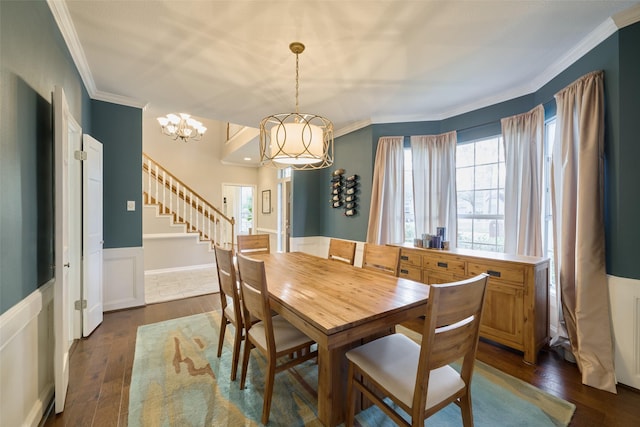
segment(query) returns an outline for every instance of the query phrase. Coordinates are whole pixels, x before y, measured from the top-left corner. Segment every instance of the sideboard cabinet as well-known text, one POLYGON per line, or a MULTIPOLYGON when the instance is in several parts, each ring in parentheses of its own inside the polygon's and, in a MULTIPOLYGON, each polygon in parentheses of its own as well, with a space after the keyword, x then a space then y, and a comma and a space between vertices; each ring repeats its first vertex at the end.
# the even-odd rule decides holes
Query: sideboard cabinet
POLYGON ((401 247, 400 276, 427 284, 434 284, 452 282, 475 276, 481 273, 488 273, 489 279, 480 331, 481 337, 524 352, 524 361, 535 365, 539 349, 549 341, 548 288, 549 280, 549 262, 547 258, 512 256, 507 254, 463 249, 443 250, 417 248, 409 245, 396 245, 401 247))

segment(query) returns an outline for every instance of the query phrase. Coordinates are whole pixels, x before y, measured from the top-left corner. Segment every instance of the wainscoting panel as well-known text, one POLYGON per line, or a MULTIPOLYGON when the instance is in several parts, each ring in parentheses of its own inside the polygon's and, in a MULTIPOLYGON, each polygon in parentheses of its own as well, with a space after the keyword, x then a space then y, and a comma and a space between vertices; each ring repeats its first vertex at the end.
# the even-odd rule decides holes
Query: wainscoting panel
POLYGON ((608 276, 608 280, 614 335, 616 375, 618 382, 640 390, 640 280, 608 276))
POLYGON ((54 389, 53 357, 54 351, 53 317, 53 280, 41 287, 0 316, 0 426, 38 426, 49 403, 53 397, 54 389))
MULTIPOLYGON (((306 237, 296 237, 290 239, 290 248, 291 252, 302 252, 326 258, 328 254, 330 238, 323 236, 310 236, 306 237)), ((356 252, 354 265, 360 267, 362 266, 362 262, 364 246, 364 242, 360 242, 356 241, 356 252)))
POLYGON ((104 250, 104 288, 103 292, 104 304, 104 311, 108 311, 139 306, 145 305, 144 290, 144 252, 142 247, 133 247, 131 248, 113 248, 104 250))

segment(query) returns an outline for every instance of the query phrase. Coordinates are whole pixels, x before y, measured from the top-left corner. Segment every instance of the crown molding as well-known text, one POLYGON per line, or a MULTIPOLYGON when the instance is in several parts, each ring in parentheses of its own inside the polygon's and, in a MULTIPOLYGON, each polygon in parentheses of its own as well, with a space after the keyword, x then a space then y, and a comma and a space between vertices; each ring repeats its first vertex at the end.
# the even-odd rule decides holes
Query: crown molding
POLYGON ((46 0, 70 53, 75 65, 88 92, 90 97, 93 98, 96 92, 96 86, 83 50, 65 2, 57 0, 46 0))
POLYGON ((51 11, 55 21, 61 33, 90 98, 107 102, 144 109, 148 103, 142 101, 124 96, 101 91, 97 89, 83 49, 80 42, 65 2, 58 0, 46 0, 51 11))
POLYGON ((378 118, 373 123, 392 123, 418 121, 438 121, 453 117, 533 93, 540 89, 582 57, 620 29, 640 21, 640 4, 617 14, 613 17, 608 18, 591 32, 563 56, 549 67, 531 83, 512 88, 505 92, 479 100, 469 104, 462 105, 450 110, 430 116, 408 116, 389 118, 378 118))
POLYGON ((367 119, 355 122, 334 131, 334 138, 340 137, 349 133, 356 131, 372 124, 373 123, 371 119, 367 119))
POLYGON ((613 16, 613 20, 618 28, 620 29, 640 21, 640 4, 632 7, 613 16))
POLYGON ((95 89, 93 96, 91 96, 92 99, 133 107, 140 108, 146 110, 148 103, 140 100, 124 96, 101 91, 95 89))
POLYGON ((561 58, 550 66, 536 79, 531 83, 530 92, 534 92, 538 90, 569 67, 574 63, 609 37, 617 32, 618 28, 612 18, 608 18, 604 22, 597 27, 584 38, 561 58))

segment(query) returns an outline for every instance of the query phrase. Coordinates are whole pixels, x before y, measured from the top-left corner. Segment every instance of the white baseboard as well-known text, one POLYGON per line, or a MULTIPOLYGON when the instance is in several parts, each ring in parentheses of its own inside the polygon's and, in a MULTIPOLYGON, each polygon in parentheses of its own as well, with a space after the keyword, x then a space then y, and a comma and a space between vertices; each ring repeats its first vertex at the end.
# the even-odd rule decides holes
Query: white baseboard
POLYGON ((0 426, 38 426, 54 393, 53 355, 54 351, 53 328, 53 280, 39 288, 0 316, 0 389, 0 426))
POLYGON ((210 264, 205 264, 189 266, 169 268, 152 270, 145 270, 144 274, 145 276, 149 275, 160 274, 189 271, 196 270, 212 268, 216 267, 215 262, 210 264))
POLYGON ((615 353, 615 369, 618 382, 640 390, 640 280, 609 276, 608 281, 614 337, 615 353))
POLYGON ((104 311, 109 311, 145 305, 144 288, 144 252, 142 247, 132 247, 130 248, 113 248, 104 250, 104 278, 103 303, 104 311))

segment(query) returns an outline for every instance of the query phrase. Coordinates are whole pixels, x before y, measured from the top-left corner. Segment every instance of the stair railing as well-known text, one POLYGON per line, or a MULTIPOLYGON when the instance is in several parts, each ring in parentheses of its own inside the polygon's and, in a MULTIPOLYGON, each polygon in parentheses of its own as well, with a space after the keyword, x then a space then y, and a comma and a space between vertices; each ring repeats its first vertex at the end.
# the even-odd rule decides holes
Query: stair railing
POLYGON ((188 232, 197 232, 200 236, 200 240, 211 241, 212 246, 217 245, 230 248, 235 239, 234 231, 235 219, 228 217, 157 162, 143 152, 142 161, 143 185, 143 194, 145 203, 159 205, 160 213, 172 215, 174 223, 185 224, 188 232))

